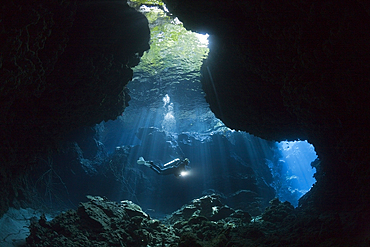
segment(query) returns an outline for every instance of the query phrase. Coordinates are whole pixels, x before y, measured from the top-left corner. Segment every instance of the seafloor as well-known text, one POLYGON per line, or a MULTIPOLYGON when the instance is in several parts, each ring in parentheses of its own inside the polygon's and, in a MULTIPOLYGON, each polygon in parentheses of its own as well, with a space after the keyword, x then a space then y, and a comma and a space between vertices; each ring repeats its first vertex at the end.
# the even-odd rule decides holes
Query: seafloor
POLYGON ((299 208, 295 208, 288 202, 281 203, 278 199, 273 199, 262 215, 254 218, 249 213, 239 210, 235 210, 222 203, 220 197, 213 194, 195 200, 165 218, 160 220, 152 218, 137 205, 130 201, 113 202, 98 196, 88 196, 89 201, 80 204, 77 210, 71 210, 62 213, 49 222, 44 215, 30 223, 30 235, 27 239, 27 246, 39 247, 44 246, 115 246, 126 247, 141 246, 145 247, 154 246, 190 246, 194 247, 201 246, 284 246, 351 246, 344 238, 338 239, 339 220, 335 214, 318 215, 313 212, 304 211, 299 208))

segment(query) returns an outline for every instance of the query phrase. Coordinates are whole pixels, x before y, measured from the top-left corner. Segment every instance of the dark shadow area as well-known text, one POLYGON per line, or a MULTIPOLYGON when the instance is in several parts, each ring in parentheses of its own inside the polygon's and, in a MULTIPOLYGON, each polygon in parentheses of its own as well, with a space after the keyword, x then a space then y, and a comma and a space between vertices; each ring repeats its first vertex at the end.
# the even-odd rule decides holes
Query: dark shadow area
POLYGON ((0 10, 0 239, 0 245, 53 246, 226 246, 370 246, 369 150, 370 38, 370 5, 363 0, 324 1, 243 1, 175 0, 136 2, 100 0, 41 0, 37 1, 7 1, 0 10), (161 165, 177 158, 191 160, 188 176, 161 176, 137 161, 140 156, 161 165), (199 35, 191 31, 208 35, 209 44, 199 35))

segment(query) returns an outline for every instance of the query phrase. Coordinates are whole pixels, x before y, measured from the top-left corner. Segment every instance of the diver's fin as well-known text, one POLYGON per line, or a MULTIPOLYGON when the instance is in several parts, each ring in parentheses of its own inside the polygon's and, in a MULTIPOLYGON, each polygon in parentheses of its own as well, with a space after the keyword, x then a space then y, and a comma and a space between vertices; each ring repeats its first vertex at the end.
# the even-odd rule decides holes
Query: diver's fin
POLYGON ((148 167, 151 167, 151 163, 149 161, 145 161, 143 157, 139 157, 138 161, 137 159, 137 164, 144 165, 148 167))
POLYGON ((143 157, 139 157, 138 161, 137 159, 137 164, 145 164, 146 162, 143 157))
POLYGON ((148 167, 151 167, 152 166, 150 162, 145 161, 144 165, 148 167))

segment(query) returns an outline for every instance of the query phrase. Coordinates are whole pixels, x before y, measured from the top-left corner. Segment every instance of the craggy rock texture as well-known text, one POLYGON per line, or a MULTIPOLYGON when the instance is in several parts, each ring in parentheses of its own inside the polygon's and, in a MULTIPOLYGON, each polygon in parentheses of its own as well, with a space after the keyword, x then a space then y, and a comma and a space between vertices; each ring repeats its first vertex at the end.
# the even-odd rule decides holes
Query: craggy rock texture
POLYGON ((31 234, 27 239, 28 246, 95 246, 163 246, 163 244, 170 245, 178 240, 172 229, 160 223, 158 220, 152 219, 137 205, 129 201, 122 201, 119 203, 108 201, 101 197, 97 196, 96 197, 88 196, 90 201, 85 203, 81 203, 77 210, 71 210, 60 215, 48 223, 43 216, 38 221, 31 224, 30 229, 31 234))
MULTIPOLYGON (((320 159, 315 165, 317 182, 311 191, 301 199, 299 209, 292 210, 289 205, 273 202, 264 216, 264 222, 242 228, 225 227, 211 242, 199 243, 205 238, 191 233, 180 236, 181 246, 207 246, 248 245, 249 238, 255 245, 306 246, 364 246, 369 245, 369 197, 370 183, 368 178, 370 173, 369 137, 370 45, 370 29, 369 4, 363 0, 284 1, 266 0, 252 1, 166 0, 168 9, 189 28, 210 34, 210 54, 202 69, 202 83, 212 110, 227 125, 269 140, 308 139, 315 147, 320 159), (278 216, 270 216, 276 211, 278 216)), ((1 125, 0 140, 0 194, 1 198, 0 215, 15 198, 24 199, 27 195, 20 188, 25 181, 24 173, 32 162, 39 159, 38 153, 56 149, 58 140, 71 130, 114 118, 123 111, 129 99, 124 87, 132 75, 131 67, 135 65, 143 51, 148 49, 149 32, 146 19, 123 4, 113 1, 64 1, 60 0, 32 1, 9 1, 1 6, 0 39, 1 43, 0 70, 0 121, 1 125)), ((194 225, 209 224, 209 230, 215 225, 197 216, 194 225)), ((96 231, 103 230, 108 221, 94 225, 96 231)), ((42 231, 50 231, 49 223, 41 220, 42 231)), ((120 237, 112 236, 118 246, 120 237)), ((132 223, 138 227, 140 218, 132 223)), ((139 229, 137 237, 145 233, 139 229)), ((78 219, 73 215, 67 219, 78 219)))
POLYGON ((10 1, 2 6, 0 14, 2 20, 0 24, 0 55, 0 98, 1 112, 0 117, 1 129, 0 133, 1 173, 0 183, 2 199, 0 209, 0 215, 6 210, 10 200, 18 194, 17 189, 23 177, 16 176, 17 170, 22 170, 27 166, 18 160, 27 160, 32 153, 40 148, 41 144, 34 149, 34 144, 40 137, 39 129, 45 126, 40 126, 31 133, 26 133, 35 127, 37 123, 41 123, 45 120, 43 116, 37 115, 35 105, 47 86, 47 77, 51 74, 60 55, 64 52, 68 39, 68 32, 72 25, 76 10, 75 2, 53 1, 46 1, 38 4, 34 1, 29 1, 25 4, 10 1))
POLYGON ((0 67, 0 116, 1 130, 0 134, 1 156, 0 194, 2 198, 0 208, 1 215, 15 196, 24 199, 25 195, 20 191, 20 185, 25 183, 24 171, 31 167, 30 163, 37 161, 38 154, 55 151, 61 138, 71 131, 80 127, 91 126, 105 120, 114 119, 123 112, 130 98, 125 86, 132 77, 131 67, 137 65, 143 52, 149 49, 149 31, 147 19, 123 2, 99 1, 75 1, 50 0, 46 1, 9 1, 1 6, 0 39, 1 44, 0 67))
POLYGON ((339 211, 343 221, 350 221, 350 230, 359 234, 369 234, 367 223, 370 218, 368 211, 370 183, 368 177, 370 170, 369 142, 368 142, 370 117, 369 106, 370 84, 370 28, 369 5, 362 1, 271 1, 188 1, 166 0, 168 9, 183 22, 186 28, 210 34, 210 53, 202 68, 202 83, 212 110, 225 124, 232 128, 239 129, 269 140, 306 139, 313 144, 320 159, 316 176, 318 182, 302 202, 309 207, 316 207, 324 211, 339 211))
POLYGON ((81 203, 77 210, 71 210, 61 214, 49 222, 43 216, 33 222, 30 227, 31 234, 27 239, 27 246, 143 246, 180 246, 184 247, 193 246, 200 247, 233 246, 237 247, 256 246, 350 246, 357 245, 346 238, 347 234, 343 231, 342 239, 338 240, 335 234, 343 229, 336 214, 322 214, 318 215, 293 208, 288 202, 282 203, 277 199, 272 200, 264 214, 253 219, 248 213, 240 210, 235 210, 221 203, 219 196, 213 194, 194 200, 189 204, 184 206, 161 221, 152 218, 141 210, 139 206, 129 201, 123 201, 119 203, 112 202, 98 196, 88 196, 89 202, 81 203))
POLYGON ((166 220, 167 223, 174 224, 179 221, 190 221, 196 218, 200 219, 202 217, 206 220, 216 221, 237 215, 239 215, 235 218, 241 218, 245 222, 250 222, 251 218, 250 214, 246 212, 240 210, 236 211, 228 206, 223 204, 219 195, 213 194, 212 195, 208 195, 192 201, 191 204, 183 206, 183 207, 170 215, 166 220))

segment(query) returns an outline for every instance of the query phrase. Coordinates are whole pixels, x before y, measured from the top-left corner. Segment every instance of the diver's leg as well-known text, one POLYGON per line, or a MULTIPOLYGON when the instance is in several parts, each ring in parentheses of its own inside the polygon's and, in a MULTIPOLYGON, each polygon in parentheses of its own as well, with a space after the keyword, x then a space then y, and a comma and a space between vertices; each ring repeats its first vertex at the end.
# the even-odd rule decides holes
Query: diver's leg
POLYGON ((175 170, 174 167, 166 167, 162 169, 161 170, 161 174, 163 175, 167 175, 174 174, 175 170))
POLYGON ((156 173, 161 174, 162 169, 158 166, 156 165, 152 162, 151 161, 151 165, 150 168, 156 172, 156 173))

